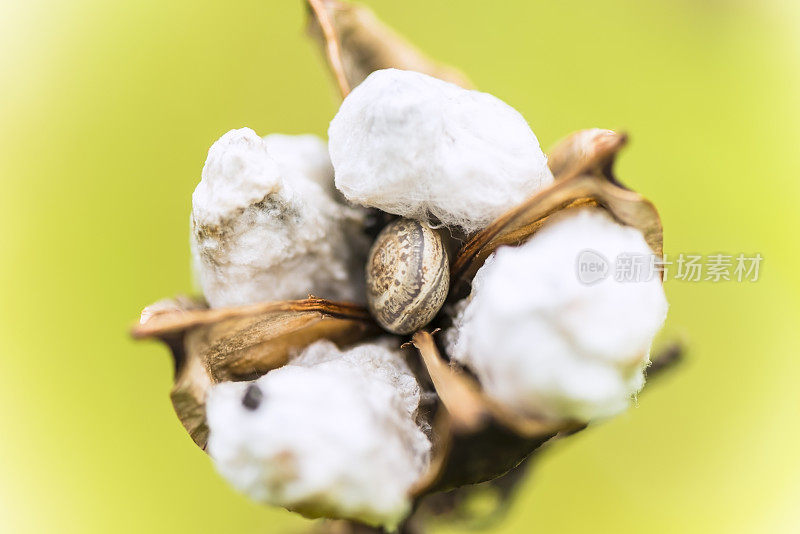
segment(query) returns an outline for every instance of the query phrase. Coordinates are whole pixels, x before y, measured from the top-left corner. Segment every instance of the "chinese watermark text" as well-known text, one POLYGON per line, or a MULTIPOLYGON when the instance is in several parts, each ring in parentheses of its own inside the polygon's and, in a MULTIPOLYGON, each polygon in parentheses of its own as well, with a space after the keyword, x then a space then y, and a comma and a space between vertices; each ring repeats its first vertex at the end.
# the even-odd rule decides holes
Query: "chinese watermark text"
POLYGON ((612 276, 617 282, 646 282, 659 275, 665 281, 669 279, 686 282, 757 282, 763 257, 760 253, 750 254, 726 254, 722 253, 706 254, 681 254, 670 256, 665 254, 663 258, 653 254, 635 254, 623 253, 610 260, 597 251, 586 249, 578 255, 576 266, 578 279, 584 284, 593 284, 612 276))

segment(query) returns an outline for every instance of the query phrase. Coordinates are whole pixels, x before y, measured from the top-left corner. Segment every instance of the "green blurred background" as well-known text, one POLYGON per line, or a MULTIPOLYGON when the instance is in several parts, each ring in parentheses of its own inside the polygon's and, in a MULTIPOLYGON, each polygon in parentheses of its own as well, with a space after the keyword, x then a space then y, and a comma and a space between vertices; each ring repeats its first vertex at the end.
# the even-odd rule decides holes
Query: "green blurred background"
MULTIPOLYGON (((209 145, 229 128, 249 126, 261 133, 324 133, 339 101, 319 53, 304 36, 301 0, 193 1, 3 1, 0 6, 0 515, 1 532, 219 532, 260 533, 305 528, 305 521, 291 514, 254 505, 228 487, 180 427, 168 400, 172 369, 166 349, 155 343, 133 343, 125 334, 141 307, 161 297, 191 290, 187 237, 190 200, 209 145)), ((545 147, 572 130, 596 126, 626 129, 633 139, 618 165, 621 178, 656 202, 665 221, 667 253, 761 253, 765 258, 758 283, 667 283, 671 306, 668 328, 688 333, 692 347, 687 364, 652 386, 629 413, 560 444, 542 457, 496 532, 797 532, 800 528, 800 437, 799 278, 796 273, 800 160, 800 7, 796 1, 662 0, 447 2, 381 0, 367 2, 387 21, 435 57, 462 67, 481 89, 499 96, 522 112, 545 147)))

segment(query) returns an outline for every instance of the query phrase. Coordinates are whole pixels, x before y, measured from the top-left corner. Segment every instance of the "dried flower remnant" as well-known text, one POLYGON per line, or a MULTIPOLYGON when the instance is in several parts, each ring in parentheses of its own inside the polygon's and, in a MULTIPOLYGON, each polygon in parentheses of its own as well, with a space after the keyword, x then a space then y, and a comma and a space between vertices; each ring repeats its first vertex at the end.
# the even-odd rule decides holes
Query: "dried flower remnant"
POLYGON ((576 266, 583 250, 611 258, 623 253, 652 254, 640 231, 619 225, 599 210, 579 210, 550 223, 525 244, 515 248, 501 247, 481 268, 473 281, 471 297, 459 303, 454 327, 448 332, 448 354, 474 371, 488 395, 518 412, 554 420, 573 419, 585 421, 612 416, 622 411, 644 384, 644 373, 652 340, 665 320, 667 305, 661 282, 657 275, 647 282, 627 283, 608 277, 588 283, 580 279, 576 266))
POLYGON ((418 73, 393 69, 375 71, 345 99, 329 127, 329 148, 334 169, 336 186, 350 201, 405 217, 461 228, 469 233, 480 229, 525 198, 551 183, 553 178, 537 139, 524 119, 517 111, 492 95, 470 90, 418 73))
POLYGON ((325 181, 324 155, 318 151, 323 145, 311 146, 307 137, 262 139, 248 128, 228 132, 211 147, 200 182, 193 195, 191 243, 197 275, 205 296, 212 307, 244 305, 262 301, 303 298, 309 295, 363 302, 363 264, 368 244, 362 230, 363 213, 338 201, 327 187, 319 185, 325 181))
POLYGON ((427 468, 431 443, 416 421, 421 389, 395 345, 389 340, 358 345, 342 352, 331 342, 319 341, 309 346, 286 365, 251 383, 221 383, 212 388, 208 402, 209 452, 221 474, 235 487, 257 501, 286 507, 312 517, 343 517, 378 525, 395 526, 410 508, 409 489, 427 468))

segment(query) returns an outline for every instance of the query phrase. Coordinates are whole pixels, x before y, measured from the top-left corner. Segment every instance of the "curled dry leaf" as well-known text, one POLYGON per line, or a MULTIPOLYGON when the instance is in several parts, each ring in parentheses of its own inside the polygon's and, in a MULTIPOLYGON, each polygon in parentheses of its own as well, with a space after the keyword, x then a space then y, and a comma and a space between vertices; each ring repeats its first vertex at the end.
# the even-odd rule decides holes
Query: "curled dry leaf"
POLYGON ((527 240, 553 217, 569 209, 590 206, 598 206, 605 209, 620 223, 636 228, 642 232, 647 243, 656 255, 662 256, 663 236, 662 226, 658 213, 652 203, 639 194, 618 185, 615 180, 610 179, 603 172, 610 173, 614 158, 626 141, 624 134, 604 139, 589 155, 579 151, 563 149, 562 158, 571 153, 572 161, 561 162, 560 167, 570 169, 561 174, 554 183, 507 212, 471 238, 461 249, 451 267, 451 287, 450 300, 463 298, 468 292, 470 281, 489 255, 502 245, 517 245, 527 240))
POLYGON ((345 96, 371 73, 379 69, 394 68, 419 72, 471 89, 472 85, 465 75, 456 69, 433 61, 393 30, 380 21, 371 10, 364 6, 337 0, 307 0, 309 9, 308 31, 321 45, 341 93, 345 96))
POLYGON ((163 301, 145 309, 140 323, 131 331, 134 338, 159 338, 171 347, 175 364, 175 383, 170 394, 176 413, 194 441, 201 447, 205 447, 208 431, 205 418, 205 396, 211 385, 224 380, 246 380, 255 378, 286 363, 290 354, 319 339, 327 339, 342 344, 349 344, 371 336, 377 331, 365 308, 353 304, 332 302, 323 299, 309 298, 304 300, 272 302, 232 308, 208 309, 195 302, 186 299, 163 301))

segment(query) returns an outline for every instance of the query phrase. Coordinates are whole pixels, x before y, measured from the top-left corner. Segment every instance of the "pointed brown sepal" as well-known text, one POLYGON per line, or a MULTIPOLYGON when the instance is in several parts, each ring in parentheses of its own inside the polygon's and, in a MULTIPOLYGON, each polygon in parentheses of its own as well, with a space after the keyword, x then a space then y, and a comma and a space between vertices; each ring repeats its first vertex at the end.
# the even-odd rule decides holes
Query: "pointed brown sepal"
POLYGON ((591 164, 590 168, 585 168, 584 172, 592 173, 592 171, 599 172, 612 181, 615 181, 612 167, 618 151, 626 142, 626 134, 604 129, 595 128, 575 132, 562 139, 553 146, 548 155, 548 165, 556 180, 569 175, 571 170, 582 167, 587 163, 591 164))
POLYGON ((321 45, 343 98, 371 73, 379 69, 394 68, 420 72, 468 88, 472 87, 471 82, 458 70, 431 60, 418 49, 378 19, 371 10, 364 6, 339 0, 306 0, 309 10, 308 32, 321 45))

